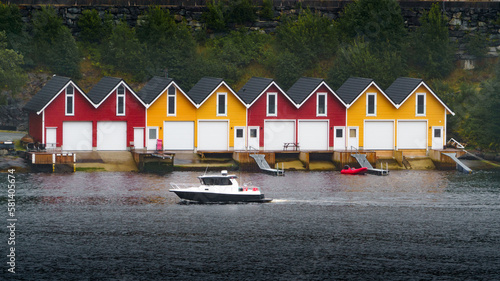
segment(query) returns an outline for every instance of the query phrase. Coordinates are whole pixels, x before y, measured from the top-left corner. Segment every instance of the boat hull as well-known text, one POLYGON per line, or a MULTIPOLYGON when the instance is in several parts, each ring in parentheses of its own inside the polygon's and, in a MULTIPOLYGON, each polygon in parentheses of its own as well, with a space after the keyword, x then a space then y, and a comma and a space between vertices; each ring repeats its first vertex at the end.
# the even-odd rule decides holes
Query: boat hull
POLYGON ((358 174, 365 174, 367 172, 367 168, 365 167, 361 167, 363 168, 353 169, 345 169, 341 170, 341 174, 351 174, 353 175, 358 174))
POLYGON ((190 191, 170 190, 173 192, 180 198, 184 200, 194 201, 204 203, 224 203, 253 202, 262 203, 272 201, 269 199, 265 199, 263 194, 228 194, 220 193, 200 192, 190 191))

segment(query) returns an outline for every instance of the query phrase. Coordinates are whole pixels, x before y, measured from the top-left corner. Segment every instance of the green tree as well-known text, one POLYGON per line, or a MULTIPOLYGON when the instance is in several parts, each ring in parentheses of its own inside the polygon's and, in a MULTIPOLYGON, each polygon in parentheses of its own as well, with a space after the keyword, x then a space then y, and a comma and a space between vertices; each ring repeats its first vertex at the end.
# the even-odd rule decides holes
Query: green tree
POLYGON ((5 31, 0 31, 0 91, 8 90, 13 92, 17 92, 24 84, 27 78, 27 76, 22 68, 23 62, 23 56, 12 49, 8 49, 6 33, 5 31))
POLYGON ((137 29, 137 36, 145 50, 145 56, 147 72, 148 76, 161 75, 167 69, 170 76, 174 77, 180 81, 186 74, 185 70, 187 66, 196 54, 196 44, 190 31, 187 26, 183 23, 176 24, 172 15, 159 7, 154 7, 147 12, 143 23, 137 29))
POLYGON ((388 48, 397 50, 402 48, 406 41, 407 31, 404 26, 404 21, 401 12, 401 8, 396 0, 357 0, 346 6, 338 22, 337 28, 340 34, 341 40, 345 43, 350 43, 355 39, 361 37, 365 41, 371 43, 371 47, 375 48, 379 50, 388 48))
POLYGON ((112 33, 108 41, 103 47, 103 52, 102 61, 105 64, 112 67, 112 70, 133 74, 136 79, 143 80, 147 78, 144 59, 143 45, 139 41, 136 35, 135 29, 128 26, 126 22, 120 20, 113 28, 112 33))
POLYGON ((6 31, 7 35, 12 34, 21 34, 23 28, 23 24, 20 11, 18 6, 10 4, 4 4, 0 2, 0 31, 6 31))
POLYGON ((341 86, 344 81, 351 77, 359 77, 372 78, 383 88, 388 87, 396 78, 406 75, 406 66, 399 53, 387 50, 381 51, 373 50, 368 42, 365 42, 361 39, 357 39, 352 44, 340 49, 333 66, 328 75, 327 80, 332 87, 337 88, 341 86))
POLYGON ((80 77, 80 69, 79 69, 81 58, 75 41, 69 29, 62 24, 62 20, 58 16, 54 8, 45 6, 41 10, 36 12, 33 22, 33 36, 31 57, 35 62, 45 66, 57 74, 76 78, 80 77))
POLYGON ((109 13, 105 14, 104 19, 101 19, 97 10, 93 9, 91 10, 84 10, 81 16, 78 21, 78 27, 80 28, 79 39, 85 43, 94 44, 98 44, 106 40, 110 36, 112 29, 112 17, 109 13))
POLYGON ((302 61, 301 65, 305 66, 306 68, 310 67, 319 61, 331 57, 335 53, 337 46, 337 39, 334 29, 333 22, 327 18, 314 14, 308 10, 304 10, 299 14, 298 18, 290 17, 285 17, 282 24, 278 28, 276 36, 277 43, 277 47, 280 51, 285 50, 295 55, 302 61))
POLYGON ((274 12, 273 1, 271 0, 263 0, 262 7, 260 12, 260 16, 263 18, 270 20, 274 18, 274 12))
POLYGON ((208 10, 202 14, 202 17, 207 26, 208 29, 215 31, 222 31, 227 29, 227 22, 228 20, 227 16, 228 10, 228 6, 224 4, 223 0, 208 0, 206 4, 208 10))
POLYGON ((441 13, 439 6, 436 2, 432 6, 429 12, 424 14, 420 19, 421 25, 412 35, 410 42, 410 62, 420 70, 426 78, 440 78, 445 77, 450 74, 453 69, 454 56, 455 52, 455 46, 450 42, 447 24, 447 17, 441 13))

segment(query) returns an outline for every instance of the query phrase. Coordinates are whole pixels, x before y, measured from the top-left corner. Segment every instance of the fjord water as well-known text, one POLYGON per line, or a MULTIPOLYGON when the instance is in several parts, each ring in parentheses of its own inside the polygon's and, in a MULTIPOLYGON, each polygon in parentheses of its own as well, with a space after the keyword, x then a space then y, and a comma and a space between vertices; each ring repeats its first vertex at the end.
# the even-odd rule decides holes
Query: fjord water
MULTIPOLYGON (((452 171, 394 171, 388 176, 344 176, 337 172, 288 172, 284 178, 257 173, 236 173, 242 182, 262 187, 267 197, 274 198, 273 204, 182 205, 174 194, 168 192, 169 182, 196 182, 197 172, 174 172, 164 176, 130 173, 19 174, 17 180, 16 275, 7 273, 7 229, 1 227, 3 265, 2 274, 10 280, 329 280, 341 279, 382 280, 434 279, 439 280, 491 280, 500 278, 500 171, 481 171, 471 175, 465 175, 452 171)), ((6 217, 6 190, 1 193, 2 217, 6 217)))

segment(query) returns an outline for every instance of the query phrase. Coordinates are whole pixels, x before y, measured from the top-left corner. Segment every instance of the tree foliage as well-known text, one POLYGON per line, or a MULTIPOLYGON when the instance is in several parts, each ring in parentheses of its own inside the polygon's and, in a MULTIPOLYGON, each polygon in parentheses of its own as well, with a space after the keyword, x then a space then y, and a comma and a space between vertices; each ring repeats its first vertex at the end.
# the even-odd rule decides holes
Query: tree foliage
POLYGON ((111 33, 112 29, 112 17, 108 12, 102 20, 97 10, 93 9, 91 10, 84 10, 81 16, 78 21, 78 27, 80 28, 79 39, 84 42, 91 44, 98 44, 108 39, 111 33))
POLYGON ((5 31, 7 35, 12 34, 21 34, 23 27, 23 23, 21 18, 21 14, 18 6, 10 4, 4 4, 0 2, 0 31, 5 31))
POLYGON ((411 63, 422 71, 423 75, 427 78, 443 78, 450 74, 453 69, 454 56, 455 52, 455 47, 450 43, 447 24, 447 17, 441 13, 439 6, 436 2, 429 12, 424 14, 420 19, 421 25, 412 35, 412 40, 410 40, 410 50, 411 54, 410 59, 411 63))
POLYGON ((204 12, 202 16, 209 30, 220 31, 227 30, 229 23, 240 24, 251 23, 256 20, 256 9, 251 0, 208 0, 206 4, 209 11, 204 12))
POLYGON ((31 58, 36 62, 47 67, 57 74, 76 78, 80 77, 80 64, 81 58, 74 38, 68 28, 62 24, 61 18, 57 15, 55 10, 51 7, 44 6, 41 10, 36 13, 33 22, 33 36, 31 58))
POLYGON ((334 65, 328 75, 328 81, 332 87, 337 88, 341 86, 344 81, 351 77, 361 77, 374 79, 378 84, 384 88, 388 87, 396 78, 406 75, 406 66, 399 53, 387 50, 377 51, 370 47, 371 43, 358 39, 351 44, 341 48, 338 54, 334 65))
POLYGON ((19 90, 24 84, 27 78, 26 74, 22 68, 23 62, 23 56, 12 49, 8 49, 6 33, 5 31, 0 31, 0 91, 9 90, 15 92, 19 90))

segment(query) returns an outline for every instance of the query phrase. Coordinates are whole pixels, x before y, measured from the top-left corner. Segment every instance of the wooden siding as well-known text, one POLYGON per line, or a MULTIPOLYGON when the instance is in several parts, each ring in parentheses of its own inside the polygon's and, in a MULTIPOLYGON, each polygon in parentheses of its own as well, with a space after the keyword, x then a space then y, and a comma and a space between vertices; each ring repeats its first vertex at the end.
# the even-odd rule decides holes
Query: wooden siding
POLYGON ((44 143, 44 140, 42 139, 43 133, 42 134, 43 129, 42 118, 42 113, 38 115, 34 111, 30 111, 29 114, 29 130, 28 132, 31 137, 33 137, 34 142, 39 142, 44 143))
MULTIPOLYGON (((398 118, 398 111, 394 105, 373 85, 372 85, 355 101, 347 111, 347 126, 359 126, 358 138, 360 147, 364 147, 364 120, 394 120, 398 118), (376 93, 376 116, 367 116, 366 111, 367 113, 366 105, 367 101, 366 96, 367 93, 376 93)), ((396 137, 395 137, 394 143, 396 146, 396 137)), ((394 136, 397 135, 395 130, 394 136)))
MULTIPOLYGON (((167 116, 167 90, 163 93, 157 99, 147 110, 147 126, 156 127, 160 128, 159 131, 159 139, 163 139, 164 135, 163 131, 164 121, 189 121, 196 121, 196 117, 197 112, 196 108, 186 96, 182 94, 180 90, 176 88, 176 116, 167 116)), ((195 132, 197 126, 196 122, 195 122, 195 132)))
MULTIPOLYGON (((231 92, 225 85, 221 85, 197 110, 197 120, 229 120, 229 147, 232 148, 234 147, 234 126, 247 126, 246 117, 246 108, 244 104, 234 95, 231 92), (226 116, 217 116, 217 93, 227 93, 227 101, 226 99, 227 107, 226 116)), ((195 146, 198 146, 197 142, 198 138, 197 133, 197 123, 195 126, 195 146)))

